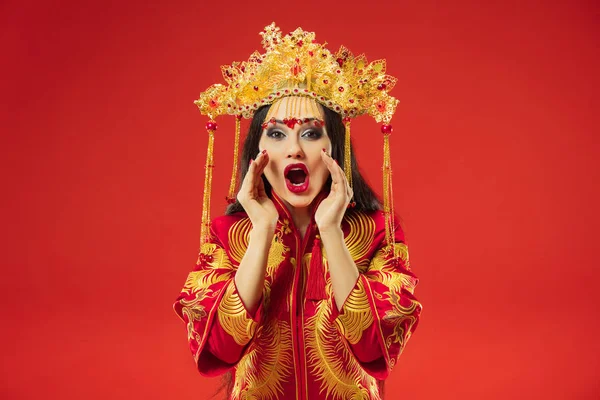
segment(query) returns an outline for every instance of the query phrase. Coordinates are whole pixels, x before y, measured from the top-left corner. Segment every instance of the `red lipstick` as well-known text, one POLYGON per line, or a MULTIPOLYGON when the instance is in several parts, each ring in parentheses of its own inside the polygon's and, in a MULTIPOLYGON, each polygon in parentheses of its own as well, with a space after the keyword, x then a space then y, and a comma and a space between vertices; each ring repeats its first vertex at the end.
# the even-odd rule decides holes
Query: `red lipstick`
POLYGON ((305 164, 301 163, 296 163, 287 165, 284 170, 284 174, 286 185, 289 190, 294 193, 301 193, 307 190, 309 185, 309 175, 308 170, 305 164))

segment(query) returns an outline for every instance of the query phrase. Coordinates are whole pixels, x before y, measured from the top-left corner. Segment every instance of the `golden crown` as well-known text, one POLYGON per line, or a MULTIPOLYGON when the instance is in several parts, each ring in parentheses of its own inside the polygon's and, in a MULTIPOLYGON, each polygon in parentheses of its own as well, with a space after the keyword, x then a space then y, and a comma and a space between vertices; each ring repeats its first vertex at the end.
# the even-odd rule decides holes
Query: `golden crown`
POLYGON ((236 62, 221 67, 225 84, 215 84, 206 89, 195 102, 201 113, 212 119, 221 115, 239 115, 250 119, 259 107, 272 103, 285 96, 307 96, 345 117, 351 118, 363 114, 369 114, 378 122, 389 124, 399 101, 387 93, 396 85, 397 79, 386 74, 386 60, 379 60, 369 63, 363 53, 356 57, 343 45, 334 55, 325 48, 326 43, 320 44, 315 42, 315 32, 306 32, 300 28, 284 36, 274 22, 260 33, 265 53, 254 52, 246 62, 236 62))

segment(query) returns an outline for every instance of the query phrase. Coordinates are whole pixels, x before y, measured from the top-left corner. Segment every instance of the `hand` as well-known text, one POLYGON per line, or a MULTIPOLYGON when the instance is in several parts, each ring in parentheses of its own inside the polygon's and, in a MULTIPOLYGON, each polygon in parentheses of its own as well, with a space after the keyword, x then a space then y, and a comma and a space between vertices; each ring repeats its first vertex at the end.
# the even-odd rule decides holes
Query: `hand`
POLYGON ((278 218, 278 213, 273 202, 266 194, 263 181, 261 176, 265 168, 268 163, 269 157, 264 149, 251 164, 245 176, 240 189, 237 195, 237 199, 243 207, 251 221, 253 228, 265 228, 274 231, 278 218))
POLYGON ((339 229, 344 215, 348 205, 353 195, 353 190, 349 185, 344 172, 337 162, 330 155, 323 151, 320 156, 330 172, 332 180, 331 189, 328 197, 321 202, 315 214, 315 221, 321 233, 333 229, 339 229))

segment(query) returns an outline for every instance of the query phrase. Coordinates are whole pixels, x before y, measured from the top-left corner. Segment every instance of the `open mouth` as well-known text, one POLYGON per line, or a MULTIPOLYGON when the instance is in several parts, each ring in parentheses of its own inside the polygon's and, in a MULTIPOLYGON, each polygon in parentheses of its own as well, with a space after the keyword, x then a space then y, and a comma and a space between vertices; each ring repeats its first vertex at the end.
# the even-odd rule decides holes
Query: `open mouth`
POLYGON ((289 190, 295 193, 303 192, 308 188, 309 178, 309 174, 307 168, 303 163, 297 163, 286 166, 284 173, 286 184, 289 190))

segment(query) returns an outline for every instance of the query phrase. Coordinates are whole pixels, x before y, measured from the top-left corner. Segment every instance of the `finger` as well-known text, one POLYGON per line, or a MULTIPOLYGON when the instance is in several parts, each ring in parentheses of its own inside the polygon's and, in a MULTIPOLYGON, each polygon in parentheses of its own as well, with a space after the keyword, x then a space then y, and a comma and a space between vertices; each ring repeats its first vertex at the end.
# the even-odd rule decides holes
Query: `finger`
POLYGON ((257 158, 256 162, 257 164, 255 174, 255 178, 257 184, 260 179, 262 181, 261 177, 267 165, 269 160, 269 156, 267 152, 263 150, 257 158))
POLYGON ((256 162, 252 159, 251 158, 249 166, 240 188, 240 192, 244 193, 248 193, 252 187, 254 183, 254 175, 255 171, 254 170, 256 167, 256 162))
POLYGON ((325 157, 332 161, 326 164, 330 170, 332 177, 332 190, 337 191, 339 186, 339 190, 346 195, 348 200, 352 197, 352 190, 349 184, 345 173, 336 160, 325 154, 325 157))
POLYGON ((259 198, 263 198, 267 197, 267 196, 263 180, 261 176, 258 181, 259 181, 257 187, 258 196, 259 198))
POLYGON ((346 183, 345 178, 345 174, 343 170, 339 164, 337 160, 334 159, 335 166, 334 167, 334 177, 336 184, 340 185, 340 188, 344 187, 344 192, 345 190, 346 183))
POLYGON ((322 159, 329 171, 331 175, 333 184, 334 183, 336 183, 335 175, 335 171, 337 167, 337 164, 336 164, 334 159, 323 149, 321 156, 322 159))

